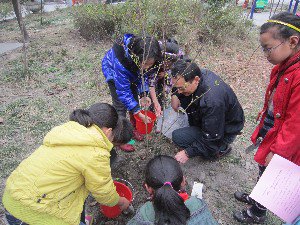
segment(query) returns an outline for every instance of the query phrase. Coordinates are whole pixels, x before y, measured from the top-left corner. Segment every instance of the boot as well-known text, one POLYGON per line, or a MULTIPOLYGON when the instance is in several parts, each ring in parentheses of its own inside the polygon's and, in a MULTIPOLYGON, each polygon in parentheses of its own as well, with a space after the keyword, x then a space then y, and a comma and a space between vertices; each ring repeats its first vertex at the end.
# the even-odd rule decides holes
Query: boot
POLYGON ((256 202, 248 196, 250 195, 244 192, 236 191, 234 194, 235 199, 236 199, 241 202, 243 202, 247 204, 253 205, 256 202))
POLYGON ((256 216, 248 209, 249 210, 244 209, 246 210, 239 211, 234 213, 233 215, 234 219, 241 223, 248 224, 261 224, 265 222, 267 218, 265 215, 260 216, 256 216))

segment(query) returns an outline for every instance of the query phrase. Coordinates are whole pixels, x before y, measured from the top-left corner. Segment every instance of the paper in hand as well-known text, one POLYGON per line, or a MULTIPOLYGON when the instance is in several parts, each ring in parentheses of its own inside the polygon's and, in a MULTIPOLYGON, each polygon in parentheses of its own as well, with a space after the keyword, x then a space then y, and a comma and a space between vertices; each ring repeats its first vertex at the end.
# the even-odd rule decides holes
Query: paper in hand
POLYGON ((291 223, 300 215, 300 166, 299 166, 280 156, 275 154, 250 195, 250 197, 264 206, 286 222, 291 223))

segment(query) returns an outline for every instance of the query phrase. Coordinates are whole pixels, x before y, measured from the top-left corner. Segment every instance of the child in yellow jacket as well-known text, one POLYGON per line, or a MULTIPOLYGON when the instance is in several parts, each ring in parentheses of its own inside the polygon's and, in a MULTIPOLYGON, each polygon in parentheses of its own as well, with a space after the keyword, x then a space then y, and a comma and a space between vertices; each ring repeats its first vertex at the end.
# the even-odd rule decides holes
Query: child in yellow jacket
POLYGON ((127 199, 118 195, 111 176, 110 159, 110 152, 114 143, 120 144, 127 143, 131 138, 133 134, 133 128, 127 119, 119 117, 114 107, 105 103, 98 103, 93 105, 87 110, 78 109, 71 113, 69 122, 53 128, 45 137, 42 145, 18 166, 12 173, 7 180, 3 196, 3 203, 6 210, 6 217, 9 224, 16 224, 45 225, 76 225, 80 224, 80 217, 83 210, 84 202, 90 192, 96 200, 103 205, 112 206, 118 205, 122 210, 127 209, 130 203, 127 199))

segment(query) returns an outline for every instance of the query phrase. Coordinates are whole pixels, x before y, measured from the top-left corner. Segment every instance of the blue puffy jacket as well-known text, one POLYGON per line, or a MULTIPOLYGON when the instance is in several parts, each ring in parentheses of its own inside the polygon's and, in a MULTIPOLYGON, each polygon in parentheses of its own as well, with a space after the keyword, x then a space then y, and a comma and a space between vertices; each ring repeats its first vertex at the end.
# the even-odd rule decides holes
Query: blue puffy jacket
POLYGON ((142 80, 142 76, 139 68, 132 59, 129 53, 128 46, 130 42, 134 35, 130 34, 125 34, 122 40, 115 43, 111 49, 107 52, 102 61, 102 71, 105 77, 107 82, 112 80, 114 82, 119 100, 125 105, 128 110, 134 113, 140 110, 139 104, 134 98, 133 94, 131 90, 131 84, 135 85, 138 89, 139 93, 148 92, 149 89, 148 84, 148 76, 144 72, 143 76, 145 81, 143 86, 142 80))

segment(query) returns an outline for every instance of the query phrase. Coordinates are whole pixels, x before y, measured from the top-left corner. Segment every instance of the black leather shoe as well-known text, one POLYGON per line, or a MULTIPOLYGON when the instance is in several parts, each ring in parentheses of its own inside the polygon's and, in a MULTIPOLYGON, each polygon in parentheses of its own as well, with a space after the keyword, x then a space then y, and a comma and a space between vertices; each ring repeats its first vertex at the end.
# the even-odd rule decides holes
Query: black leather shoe
POLYGON ((236 212, 233 215, 234 219, 238 221, 239 222, 246 224, 261 224, 265 222, 266 220, 266 216, 261 216, 259 217, 254 215, 249 211, 251 210, 244 210, 236 212))
POLYGON ((234 194, 234 196, 238 201, 246 203, 251 205, 254 204, 255 201, 249 197, 249 194, 243 192, 237 191, 234 194))
POLYGON ((217 153, 217 158, 221 158, 227 155, 231 152, 232 148, 230 145, 228 145, 225 150, 219 151, 218 155, 217 153))

